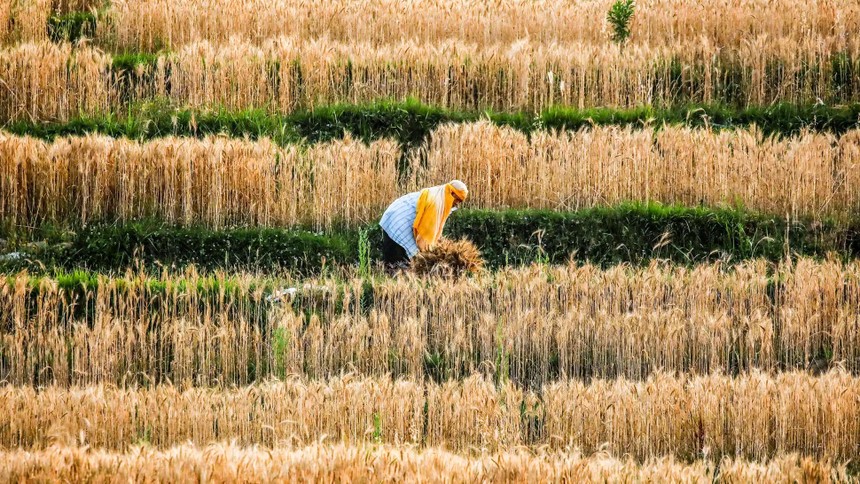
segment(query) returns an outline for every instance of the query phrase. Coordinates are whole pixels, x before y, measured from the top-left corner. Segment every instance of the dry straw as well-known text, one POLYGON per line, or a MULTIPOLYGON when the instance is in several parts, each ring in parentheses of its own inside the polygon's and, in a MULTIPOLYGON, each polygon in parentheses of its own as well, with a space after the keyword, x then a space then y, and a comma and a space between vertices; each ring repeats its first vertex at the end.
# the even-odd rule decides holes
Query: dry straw
POLYGON ((412 260, 412 271, 419 275, 443 277, 449 278, 458 277, 479 272, 483 269, 484 261, 477 247, 471 241, 464 239, 454 241, 442 238, 438 241, 431 250, 420 253, 412 260))
POLYGON ((187 444, 164 450, 141 446, 122 453, 76 446, 54 446, 41 451, 12 450, 0 453, 0 480, 11 482, 26 480, 75 482, 80 481, 135 481, 142 475, 161 482, 194 483, 210 480, 218 482, 443 482, 460 483, 483 482, 644 482, 661 481, 711 483, 716 476, 727 482, 846 482, 850 480, 845 466, 789 454, 764 462, 757 462, 728 458, 718 461, 681 462, 671 457, 649 459, 642 463, 601 454, 587 457, 578 452, 531 452, 520 449, 466 456, 435 448, 418 448, 413 446, 316 444, 305 447, 268 449, 227 444, 214 444, 204 447, 187 444))
POLYGON ((824 369, 839 365, 852 372, 860 371, 860 268, 859 264, 803 260, 771 269, 764 262, 749 262, 727 270, 715 265, 684 267, 656 264, 645 268, 577 266, 510 270, 457 280, 405 278, 378 280, 368 285, 362 279, 309 281, 300 287, 295 301, 266 302, 265 285, 296 286, 292 281, 267 281, 249 276, 203 278, 193 274, 152 280, 133 275, 99 279, 97 286, 73 291, 62 289, 52 279, 43 279, 35 290, 26 274, 0 281, 0 380, 21 385, 151 384, 170 381, 177 385, 219 386, 242 385, 291 374, 323 379, 349 370, 377 376, 392 374, 422 381, 428 378, 464 378, 476 372, 532 388, 558 378, 625 377, 642 380, 660 369, 698 374, 784 368, 824 369))
POLYGON ((174 53, 160 55, 155 63, 125 74, 123 82, 116 82, 109 57, 91 46, 73 50, 66 44, 25 44, 0 51, 0 77, 7 81, 7 89, 0 90, 0 115, 5 119, 63 120, 79 112, 122 112, 131 100, 161 96, 191 107, 259 108, 282 112, 339 102, 360 103, 384 98, 399 99, 414 97, 426 103, 455 109, 538 110, 560 105, 580 107, 662 105, 684 102, 730 102, 745 106, 776 102, 849 102, 860 89, 860 80, 847 76, 841 85, 832 82, 839 65, 832 56, 844 54, 853 59, 860 50, 860 37, 843 36, 848 45, 812 36, 799 41, 772 39, 762 36, 743 43, 738 49, 723 50, 704 40, 669 47, 635 45, 622 48, 613 44, 516 42, 483 46, 453 40, 425 43, 406 41, 378 46, 369 43, 277 37, 256 45, 234 40, 220 44, 201 41, 183 46, 174 53), (39 89, 58 89, 63 96, 43 95, 39 89))
POLYGON ((143 439, 160 448, 187 442, 202 445, 216 441, 235 441, 242 445, 305 445, 324 439, 336 443, 382 442, 391 444, 412 443, 455 450, 482 449, 492 451, 526 445, 563 449, 577 447, 587 454, 601 450, 642 460, 668 455, 684 459, 727 456, 762 459, 793 452, 820 458, 843 460, 856 456, 860 438, 860 380, 844 372, 834 371, 817 377, 798 371, 771 376, 757 371, 734 378, 718 375, 673 377, 659 372, 643 381, 626 380, 558 381, 529 392, 507 382, 496 384, 476 376, 441 384, 346 375, 323 382, 296 379, 238 388, 214 390, 163 386, 124 390, 102 386, 69 389, 20 387, 0 387, 0 444, 4 446, 40 449, 55 443, 124 450, 143 439))
MULTIPOLYGON (((198 40, 222 42, 234 37, 256 42, 284 35, 296 35, 308 39, 323 37, 345 42, 365 41, 376 45, 398 42, 405 38, 427 43, 455 39, 485 45, 528 38, 536 42, 576 42, 609 43, 605 17, 613 0, 584 1, 546 0, 537 1, 509 0, 490 2, 471 0, 416 0, 405 2, 394 0, 362 0, 345 3, 335 0, 308 2, 297 0, 218 0, 204 6, 196 0, 116 0, 107 12, 108 21, 100 22, 98 39, 104 44, 123 50, 155 50, 166 47, 176 48, 198 40)), ((707 40, 711 44, 725 48, 739 48, 747 41, 761 37, 799 42, 811 35, 845 43, 846 34, 860 30, 860 7, 855 3, 836 0, 723 0, 708 2, 690 2, 682 0, 638 0, 632 23, 631 41, 638 44, 673 45, 707 40)))

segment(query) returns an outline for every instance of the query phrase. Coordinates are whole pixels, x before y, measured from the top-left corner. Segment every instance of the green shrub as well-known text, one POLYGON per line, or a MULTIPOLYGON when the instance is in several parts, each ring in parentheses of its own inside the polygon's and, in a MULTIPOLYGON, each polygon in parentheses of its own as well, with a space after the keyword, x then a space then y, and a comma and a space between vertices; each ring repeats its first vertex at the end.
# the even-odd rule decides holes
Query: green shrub
MULTIPOLYGON (((453 215, 446 226, 446 236, 450 238, 468 238, 478 246, 490 267, 533 263, 564 263, 571 259, 607 266, 625 262, 639 264, 658 258, 688 264, 718 260, 734 262, 755 257, 775 261, 788 255, 823 256, 830 251, 849 257, 860 256, 860 222, 843 226, 827 221, 813 225, 726 209, 687 208, 654 204, 625 204, 619 206, 587 209, 575 212, 558 212, 539 210, 486 211, 462 210, 453 215)), ((150 267, 196 265, 202 269, 241 268, 264 270, 283 269, 305 274, 319 273, 324 263, 329 266, 344 264, 359 266, 364 256, 368 265, 380 256, 381 231, 376 224, 366 227, 344 228, 324 234, 299 229, 239 228, 220 230, 169 227, 151 223, 94 226, 73 235, 69 241, 55 245, 32 257, 38 260, 30 268, 38 271, 39 266, 72 268, 83 267, 98 270, 121 270, 137 263, 150 267)))
POLYGON ((72 12, 65 14, 54 14, 49 17, 47 27, 48 35, 52 42, 61 42, 66 41, 74 43, 85 37, 90 38, 94 37, 96 31, 97 19, 93 13, 89 12, 72 12))
POLYGON ((164 53, 121 53, 113 55, 111 69, 118 72, 125 71, 134 71, 138 66, 155 67, 158 59, 164 53))
MULTIPOLYGON (((231 111, 227 110, 197 111, 176 108, 168 102, 151 101, 134 104, 129 115, 80 116, 63 123, 12 122, 3 128, 7 132, 49 140, 57 137, 83 135, 93 133, 144 140, 168 136, 186 136, 201 137, 222 133, 233 137, 268 138, 281 145, 304 142, 313 143, 343 138, 345 132, 366 142, 386 137, 394 138, 407 150, 421 145, 433 130, 443 123, 459 123, 487 119, 499 126, 508 126, 528 134, 536 130, 563 129, 573 130, 595 125, 639 126, 648 125, 658 127, 666 124, 727 129, 747 127, 754 124, 765 134, 790 135, 804 130, 827 131, 837 134, 860 127, 860 103, 838 106, 779 104, 771 106, 740 108, 721 105, 682 105, 663 108, 645 107, 627 109, 607 108, 591 108, 583 109, 556 107, 537 114, 452 111, 411 101, 400 103, 382 102, 365 105, 336 105, 285 115, 274 115, 261 110, 231 111)), ((114 57, 114 69, 118 72, 133 71, 136 65, 147 62, 146 58, 132 55, 114 57)))
POLYGON ((63 254, 56 254, 56 260, 63 266, 81 266, 99 270, 128 267, 138 262, 148 266, 157 265, 182 266, 193 264, 203 269, 251 267, 263 269, 283 268, 301 272, 317 270, 325 260, 330 264, 354 262, 357 254, 354 233, 350 237, 337 234, 317 234, 309 231, 268 228, 244 228, 212 231, 204 228, 177 228, 143 223, 118 226, 95 226, 83 231, 63 254))
POLYGON ((497 212, 470 211, 452 219, 446 230, 451 237, 469 237, 478 245, 490 266, 529 263, 542 258, 552 263, 563 263, 570 258, 589 261, 605 266, 625 262, 642 263, 655 258, 668 259, 681 263, 692 263, 722 259, 734 261, 758 257, 776 261, 785 255, 786 229, 789 237, 790 249, 798 254, 821 256, 828 250, 846 251, 846 239, 833 224, 814 231, 804 224, 793 224, 787 228, 783 219, 754 215, 732 210, 630 204, 615 207, 589 209, 576 212, 559 212, 530 210, 497 212))
POLYGON ((630 22, 635 10, 635 4, 634 0, 616 0, 611 7, 607 15, 607 19, 612 29, 612 40, 617 43, 622 44, 626 42, 630 35, 630 22))

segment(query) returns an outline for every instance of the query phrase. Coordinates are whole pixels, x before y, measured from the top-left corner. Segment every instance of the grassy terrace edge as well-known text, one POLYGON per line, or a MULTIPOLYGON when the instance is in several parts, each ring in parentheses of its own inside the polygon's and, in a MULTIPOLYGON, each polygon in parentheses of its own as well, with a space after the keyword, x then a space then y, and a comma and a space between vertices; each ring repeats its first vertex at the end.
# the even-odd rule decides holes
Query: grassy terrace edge
MULTIPOLYGON (((860 257, 860 219, 848 223, 792 221, 733 209, 688 208, 655 204, 626 204, 567 212, 535 210, 482 211, 465 209, 450 218, 445 234, 451 238, 469 238, 477 244, 491 268, 532 263, 564 263, 571 259, 609 266, 621 263, 643 264, 656 258, 686 264, 722 260, 730 263, 755 258, 777 261, 792 256, 823 257, 829 253, 844 258, 860 257)), ((16 257, 0 257, 0 271, 86 268, 101 271, 121 271, 137 265, 152 268, 193 265, 205 270, 232 269, 293 271, 299 274, 319 274, 328 268, 359 263, 360 234, 367 233, 370 243, 369 260, 378 260, 381 231, 375 224, 365 227, 342 227, 325 233, 299 228, 244 227, 215 230, 199 227, 173 227, 152 220, 120 224, 92 225, 75 233, 47 227, 25 234, 6 231, 7 251, 18 251, 16 257)))
POLYGON ((681 105, 667 108, 645 107, 629 109, 605 108, 576 109, 572 108, 554 108, 538 113, 502 113, 487 111, 458 111, 427 105, 413 99, 402 102, 381 100, 370 104, 337 104, 281 115, 270 114, 263 110, 230 111, 226 110, 195 110, 170 106, 169 101, 159 100, 139 103, 131 109, 128 115, 79 116, 67 122, 48 123, 25 121, 11 122, 0 126, 6 132, 49 140, 59 137, 95 134, 144 140, 168 136, 199 137, 218 134, 255 139, 266 137, 280 144, 321 142, 341 138, 347 133, 366 142, 381 138, 393 138, 408 148, 420 145, 437 126, 448 123, 462 123, 486 120, 500 126, 507 126, 528 134, 536 130, 575 129, 596 125, 642 126, 682 125, 699 128, 722 129, 746 128, 755 125, 766 135, 791 135, 804 130, 833 132, 837 134, 860 127, 860 103, 839 106, 780 104, 769 106, 741 108, 719 105, 681 105))

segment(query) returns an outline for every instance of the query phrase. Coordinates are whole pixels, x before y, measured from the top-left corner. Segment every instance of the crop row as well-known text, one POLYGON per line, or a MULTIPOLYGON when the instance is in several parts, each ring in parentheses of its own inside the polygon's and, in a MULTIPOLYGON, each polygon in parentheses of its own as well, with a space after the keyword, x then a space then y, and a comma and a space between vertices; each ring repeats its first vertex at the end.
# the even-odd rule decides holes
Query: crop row
POLYGON ((18 384, 66 386, 105 383, 124 385, 164 381, 197 386, 241 385, 296 373, 318 379, 356 369, 365 374, 407 376, 416 380, 462 378, 476 372, 531 387, 560 378, 625 377, 640 379, 660 370, 701 373, 720 371, 732 374, 753 369, 809 368, 816 371, 839 365, 853 373, 860 373, 860 267, 856 264, 804 260, 770 268, 763 262, 748 262, 727 270, 713 264, 689 267, 656 264, 639 269, 621 266, 605 270, 592 266, 542 267, 503 271, 464 281, 411 279, 282 281, 249 277, 186 278, 154 280, 133 276, 62 282, 44 277, 33 283, 26 275, 11 276, 0 284, 0 380, 18 384))
POLYGON ((336 442, 354 443, 367 442, 420 444, 459 451, 473 448, 493 451, 520 445, 545 446, 554 449, 579 448, 588 455, 600 449, 641 459, 670 455, 685 459, 728 456, 762 459, 790 452, 845 461, 857 455, 860 444, 860 379, 836 370, 817 377, 800 372, 772 375, 756 372, 733 378, 717 374, 673 377, 659 372, 644 381, 625 380, 559 381, 528 392, 508 383, 495 384, 480 377, 438 384, 347 375, 324 381, 294 379, 231 389, 181 389, 172 385, 130 389, 100 386, 66 389, 5 386, 0 389, 0 446, 42 449, 55 440, 123 450, 143 439, 160 448, 189 442, 200 445, 234 440, 241 445, 300 445, 318 442, 324 435, 336 442))
MULTIPOLYGON (((98 36, 108 45, 127 50, 150 49, 184 45, 199 39, 223 41, 235 36, 255 41, 282 35, 296 35, 310 39, 324 37, 346 41, 367 41, 375 44, 392 43, 405 38, 426 41, 457 39, 484 45, 527 38, 537 42, 580 42, 609 43, 604 19, 612 1, 606 0, 593 2, 552 0, 535 2, 517 0, 497 2, 422 0, 405 3, 394 0, 364 0, 346 5, 332 0, 309 3, 293 0, 238 2, 234 0, 219 0, 209 9, 192 0, 147 2, 140 0, 122 0, 114 3, 98 36), (221 11, 231 11, 231 16, 217 15, 221 11)), ((860 27, 860 9, 854 4, 835 1, 783 0, 775 2, 726 0, 698 5, 676 0, 646 0, 638 2, 631 28, 632 42, 653 45, 670 45, 700 41, 703 37, 714 46, 739 48, 746 41, 761 37, 799 42, 812 35, 835 39, 860 27)))
MULTIPOLYGON (((256 42, 284 35, 296 35, 309 40, 324 37, 341 41, 366 41, 376 45, 410 39, 426 42, 455 39, 484 45, 527 38, 537 42, 610 42, 605 17, 612 0, 586 1, 549 0, 537 2, 514 0, 494 2, 423 0, 404 3, 393 0, 362 0, 346 4, 333 0, 306 2, 299 0, 253 1, 219 0, 205 5, 193 0, 169 1, 117 0, 98 14, 97 27, 88 24, 85 34, 95 37, 101 47, 122 51, 174 48, 199 40, 222 41, 235 37, 256 42)), ((738 48, 751 39, 764 38, 799 42, 810 36, 820 36, 831 40, 844 41, 845 33, 857 31, 860 26, 860 10, 853 2, 799 0, 753 1, 726 0, 697 4, 674 0, 644 0, 637 3, 631 26, 631 42, 638 44, 671 45, 699 41, 703 38, 721 48, 738 48)), ((72 10, 88 11, 101 5, 92 0, 4 0, 0 5, 0 42, 31 41, 49 38, 52 32, 46 28, 53 14, 72 10)))
POLYGON ((777 102, 814 103, 841 103, 859 100, 860 79, 855 75, 860 39, 847 36, 851 44, 844 49, 810 38, 803 44, 758 39, 736 50, 724 51, 704 41, 669 47, 534 44, 527 41, 483 47, 451 40, 440 43, 403 42, 375 48, 370 44, 343 44, 328 40, 306 42, 299 38, 277 38, 259 45, 233 41, 222 46, 203 42, 190 44, 173 53, 160 54, 120 70, 114 69, 112 56, 92 47, 45 43, 21 45, 0 50, 0 76, 7 85, 0 93, 0 120, 64 120, 81 113, 90 115, 124 111, 130 102, 163 97, 185 107, 234 109, 261 108, 274 112, 288 112, 336 102, 367 102, 383 99, 404 100, 412 96, 426 103, 454 109, 489 109, 505 111, 539 111, 552 106, 613 106, 670 105, 689 102, 759 105, 777 102))
POLYGON ((435 448, 421 449, 413 446, 316 444, 305 447, 283 447, 272 449, 224 444, 201 446, 187 444, 164 450, 149 448, 145 444, 126 453, 82 447, 78 445, 56 446, 40 451, 14 450, 0 452, 0 479, 7 482, 36 481, 133 481, 143 476, 159 482, 194 483, 207 481, 224 482, 430 482, 468 483, 477 482, 638 482, 661 481, 698 483, 729 482, 848 482, 852 477, 847 466, 790 454, 760 463, 727 457, 719 461, 705 460, 683 463, 671 457, 649 459, 642 463, 603 454, 587 457, 578 452, 531 452, 517 449, 467 456, 435 448))
POLYGON ((605 127, 574 131, 524 133, 483 123, 440 126, 420 149, 404 153, 394 141, 382 140, 366 145, 350 138, 302 147, 294 145, 280 147, 268 140, 163 138, 147 142, 93 136, 62 138, 50 142, 0 133, 0 218, 13 225, 38 226, 45 223, 76 228, 94 222, 122 222, 151 218, 174 224, 219 227, 234 225, 331 227, 342 224, 363 224, 373 222, 398 194, 459 178, 470 186, 470 208, 535 208, 567 211, 628 201, 715 206, 740 204, 750 209, 796 219, 851 218, 860 213, 860 131, 852 130, 841 136, 810 133, 781 139, 765 138, 756 129, 717 132, 684 128, 640 129, 605 127))
POLYGON ((280 148, 267 140, 255 142, 217 138, 203 140, 167 138, 141 144, 130 140, 99 137, 66 138, 47 143, 30 138, 0 135, 0 148, 3 152, 0 213, 13 224, 37 225, 44 222, 74 226, 85 225, 93 221, 118 221, 154 217, 168 222, 188 224, 203 223, 215 227, 235 224, 254 225, 286 225, 305 224, 328 228, 335 222, 366 222, 379 217, 387 204, 397 196, 399 150, 396 143, 384 139, 368 145, 350 139, 315 145, 306 150, 296 145, 280 148))

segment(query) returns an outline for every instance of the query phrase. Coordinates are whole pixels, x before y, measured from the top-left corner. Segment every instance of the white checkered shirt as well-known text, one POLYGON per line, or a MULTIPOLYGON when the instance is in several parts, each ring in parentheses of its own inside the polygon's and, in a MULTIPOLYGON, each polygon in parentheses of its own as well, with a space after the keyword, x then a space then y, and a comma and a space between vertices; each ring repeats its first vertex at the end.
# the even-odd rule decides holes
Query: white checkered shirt
POLYGON ((417 202, 421 192, 414 192, 402 196, 393 202, 386 210, 382 216, 379 224, 392 240, 404 248, 407 254, 411 259, 420 251, 414 238, 413 227, 417 213, 417 202))

